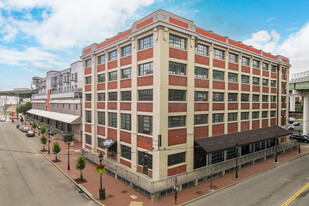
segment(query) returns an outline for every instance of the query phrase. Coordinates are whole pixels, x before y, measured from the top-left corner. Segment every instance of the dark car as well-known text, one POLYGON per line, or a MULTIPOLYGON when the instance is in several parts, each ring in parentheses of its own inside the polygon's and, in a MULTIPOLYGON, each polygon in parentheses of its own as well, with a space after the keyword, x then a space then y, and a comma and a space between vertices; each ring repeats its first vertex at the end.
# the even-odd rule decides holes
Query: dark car
POLYGON ((309 139, 308 136, 302 135, 291 135, 290 138, 291 139, 297 140, 299 142, 304 142, 309 143, 309 139))
POLYGON ((300 126, 300 122, 293 122, 293 125, 296 126, 300 126))

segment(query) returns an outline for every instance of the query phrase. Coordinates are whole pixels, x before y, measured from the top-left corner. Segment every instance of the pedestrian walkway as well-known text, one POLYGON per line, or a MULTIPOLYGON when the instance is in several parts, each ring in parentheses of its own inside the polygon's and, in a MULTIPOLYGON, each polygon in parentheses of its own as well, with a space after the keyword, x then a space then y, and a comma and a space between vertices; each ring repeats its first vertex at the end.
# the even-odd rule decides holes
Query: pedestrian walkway
MULTIPOLYGON (((103 186, 106 190, 106 199, 100 202, 107 206, 141 206, 156 205, 160 206, 175 205, 174 195, 172 195, 153 201, 144 196, 118 180, 105 173, 103 176, 103 186)), ((285 163, 301 156, 309 153, 309 146, 304 144, 301 148, 301 154, 298 154, 298 149, 285 154, 278 156, 278 163, 274 163, 274 159, 270 159, 243 169, 239 170, 239 179, 234 179, 235 173, 231 173, 212 181, 214 192, 225 187, 227 187, 245 179, 285 163)), ((62 162, 55 163, 60 169, 73 179, 79 178, 80 174, 79 170, 75 170, 75 166, 77 158, 81 153, 81 142, 74 142, 74 146, 70 148, 70 171, 67 170, 68 164, 68 145, 60 140, 51 140, 51 146, 54 142, 58 142, 61 148, 61 152, 57 155, 62 162)), ((100 186, 100 179, 99 174, 95 173, 95 166, 88 162, 87 163, 86 167, 83 171, 83 176, 87 182, 80 184, 92 194, 95 199, 99 200, 99 194, 98 190, 100 186)), ((210 182, 206 182, 197 186, 178 192, 178 196, 177 205, 182 204, 210 193, 210 182)), ((51 160, 55 160, 55 154, 49 154, 46 152, 42 153, 51 160)))

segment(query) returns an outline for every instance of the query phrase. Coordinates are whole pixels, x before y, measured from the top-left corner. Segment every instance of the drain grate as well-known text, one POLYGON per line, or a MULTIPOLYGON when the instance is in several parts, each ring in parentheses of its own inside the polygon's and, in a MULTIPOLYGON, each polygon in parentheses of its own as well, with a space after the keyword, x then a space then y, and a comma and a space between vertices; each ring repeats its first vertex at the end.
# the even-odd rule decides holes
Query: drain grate
POLYGON ((122 193, 127 193, 127 191, 125 190, 123 190, 122 193))
POLYGON ((201 191, 197 191, 196 194, 200 195, 205 194, 201 191))

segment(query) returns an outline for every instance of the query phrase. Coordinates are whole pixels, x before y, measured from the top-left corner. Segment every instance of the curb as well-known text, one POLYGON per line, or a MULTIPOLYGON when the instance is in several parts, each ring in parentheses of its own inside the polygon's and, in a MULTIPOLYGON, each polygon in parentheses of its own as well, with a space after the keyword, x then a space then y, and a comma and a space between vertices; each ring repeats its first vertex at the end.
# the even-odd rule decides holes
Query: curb
POLYGON ((84 194, 96 203, 101 206, 105 206, 105 205, 101 203, 93 197, 91 193, 81 185, 78 184, 69 176, 60 168, 48 158, 45 154, 40 151, 41 150, 37 148, 37 149, 50 163, 54 166, 63 174, 72 182, 74 183, 76 187, 78 187, 82 192, 83 190, 84 194))
POLYGON ((294 160, 298 159, 307 155, 309 155, 309 153, 307 153, 290 160, 289 160, 286 162, 279 165, 276 165, 258 173, 254 174, 253 175, 238 181, 214 191, 198 197, 196 198, 183 203, 179 204, 179 206, 184 206, 188 204, 196 201, 203 198, 213 194, 227 188, 231 187, 244 181, 259 175, 273 169, 286 164, 294 160))

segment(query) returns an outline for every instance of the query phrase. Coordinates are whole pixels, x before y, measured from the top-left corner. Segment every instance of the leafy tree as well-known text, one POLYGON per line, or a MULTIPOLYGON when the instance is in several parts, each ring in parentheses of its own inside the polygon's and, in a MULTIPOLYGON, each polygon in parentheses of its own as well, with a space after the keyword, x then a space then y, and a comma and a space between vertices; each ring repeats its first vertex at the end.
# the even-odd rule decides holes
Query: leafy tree
POLYGON ((34 130, 34 134, 35 132, 36 127, 37 129, 37 124, 34 122, 32 122, 32 125, 31 125, 34 130))
POLYGON ((45 126, 40 126, 40 132, 43 136, 45 134, 47 130, 45 126))
POLYGON ((53 145, 52 149, 53 151, 56 155, 56 162, 58 159, 57 160, 57 155, 61 150, 61 148, 58 142, 54 142, 53 145))
POLYGON ((45 151, 45 146, 47 142, 47 138, 43 135, 40 140, 43 145, 43 151, 45 151))
POLYGON ((22 116, 20 117, 20 121, 23 125, 24 120, 22 116))
POLYGON ((80 170, 80 180, 83 181, 83 178, 82 171, 85 167, 86 165, 86 161, 85 159, 82 155, 78 157, 77 162, 75 166, 76 166, 76 169, 80 170))
POLYGON ((16 110, 18 113, 22 113, 25 114, 28 110, 32 109, 32 103, 30 102, 25 103, 27 104, 23 104, 19 106, 16 110))

